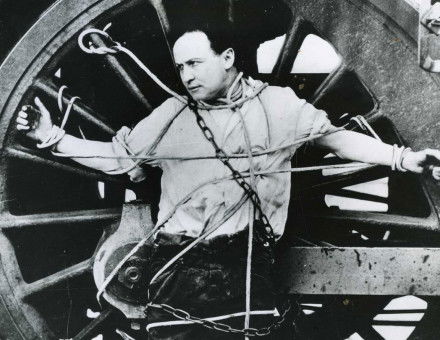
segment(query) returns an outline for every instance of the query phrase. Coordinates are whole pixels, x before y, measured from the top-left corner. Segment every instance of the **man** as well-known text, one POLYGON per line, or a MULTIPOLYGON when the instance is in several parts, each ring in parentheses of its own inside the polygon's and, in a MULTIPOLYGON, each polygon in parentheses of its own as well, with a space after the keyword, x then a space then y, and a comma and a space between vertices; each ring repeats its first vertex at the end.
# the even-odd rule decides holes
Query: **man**
MULTIPOLYGON (((173 46, 174 60, 189 96, 188 105, 174 98, 168 99, 132 130, 123 127, 110 143, 82 140, 69 135, 60 134, 54 139, 50 114, 38 97, 35 101, 42 115, 32 127, 25 112, 20 112, 17 121, 17 129, 25 131, 43 145, 55 139, 55 151, 68 155, 83 165, 109 173, 127 172, 133 181, 142 181, 146 175, 137 162, 127 158, 130 154, 145 156, 145 163, 163 168, 158 222, 164 224, 155 239, 156 246, 150 264, 153 273, 160 273, 149 286, 148 331, 152 339, 184 339, 243 338, 243 333, 220 332, 197 325, 187 325, 159 306, 164 304, 186 311, 193 316, 211 318, 237 329, 243 328, 243 315, 248 303, 251 311, 250 327, 257 328, 269 325, 289 308, 277 302, 275 289, 271 281, 273 257, 271 243, 273 236, 278 239, 284 231, 290 192, 290 174, 275 171, 290 168, 290 159, 301 144, 293 141, 312 139, 317 146, 326 148, 343 158, 362 162, 392 166, 403 171, 419 173, 440 162, 440 151, 430 150, 414 152, 409 149, 399 149, 364 135, 332 126, 326 114, 297 97, 291 89, 264 85, 256 80, 242 79, 235 65, 235 50, 205 27, 189 30, 178 36, 173 46), (170 259, 201 235, 202 240, 170 266, 163 270, 170 259), (253 242, 248 242, 249 229, 253 230, 253 242), (253 245, 251 261, 248 256, 253 245), (249 267, 252 273, 249 285, 249 267)), ((286 333, 273 335, 277 339, 287 338, 286 333)))

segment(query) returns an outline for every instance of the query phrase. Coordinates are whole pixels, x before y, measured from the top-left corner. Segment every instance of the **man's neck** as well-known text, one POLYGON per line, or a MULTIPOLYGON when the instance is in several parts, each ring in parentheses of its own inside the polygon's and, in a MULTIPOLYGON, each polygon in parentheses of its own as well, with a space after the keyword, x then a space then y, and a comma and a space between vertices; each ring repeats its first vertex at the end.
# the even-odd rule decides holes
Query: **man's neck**
MULTIPOLYGON (((234 69, 229 72, 225 81, 225 87, 220 91, 216 97, 210 100, 205 101, 210 104, 214 104, 219 102, 219 100, 222 104, 225 98, 226 99, 228 93, 231 87, 239 74, 237 70, 234 69)), ((234 87, 235 87, 232 91, 232 97, 234 97, 234 93, 238 90, 242 83, 238 82, 234 87)))
MULTIPOLYGON (((239 73, 238 72, 235 68, 234 70, 231 70, 228 74, 228 76, 226 80, 226 85, 222 92, 220 97, 223 98, 225 98, 226 97, 228 92, 236 79, 239 73)), ((232 89, 232 94, 235 90, 237 89, 232 89)), ((239 85, 239 83, 237 83, 236 86, 237 88, 239 85)))

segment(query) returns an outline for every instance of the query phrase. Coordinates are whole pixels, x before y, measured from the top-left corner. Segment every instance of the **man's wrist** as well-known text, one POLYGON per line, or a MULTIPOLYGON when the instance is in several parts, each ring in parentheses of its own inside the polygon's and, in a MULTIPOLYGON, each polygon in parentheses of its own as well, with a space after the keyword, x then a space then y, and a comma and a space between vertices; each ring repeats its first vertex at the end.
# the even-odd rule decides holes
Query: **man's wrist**
POLYGON ((43 143, 49 139, 52 133, 53 125, 53 123, 47 130, 41 133, 35 133, 35 138, 39 144, 43 143))
POLYGON ((411 171, 412 167, 410 166, 411 162, 411 159, 414 159, 415 152, 410 148, 408 147, 403 150, 401 158, 400 166, 403 172, 407 171, 411 171))
POLYGON ((57 142, 53 144, 50 148, 52 152, 54 152, 63 153, 61 152, 62 146, 61 148, 59 147, 63 140, 65 139, 66 135, 64 132, 57 142))

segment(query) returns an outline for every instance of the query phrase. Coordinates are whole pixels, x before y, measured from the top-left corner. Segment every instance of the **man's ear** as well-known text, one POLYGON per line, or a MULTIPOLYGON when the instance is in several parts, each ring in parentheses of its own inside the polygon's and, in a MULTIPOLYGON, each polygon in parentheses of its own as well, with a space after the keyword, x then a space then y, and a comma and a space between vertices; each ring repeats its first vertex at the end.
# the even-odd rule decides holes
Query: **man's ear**
POLYGON ((223 51, 221 55, 224 66, 227 70, 233 67, 234 66, 235 58, 235 53, 233 49, 231 48, 229 48, 224 51, 223 51))

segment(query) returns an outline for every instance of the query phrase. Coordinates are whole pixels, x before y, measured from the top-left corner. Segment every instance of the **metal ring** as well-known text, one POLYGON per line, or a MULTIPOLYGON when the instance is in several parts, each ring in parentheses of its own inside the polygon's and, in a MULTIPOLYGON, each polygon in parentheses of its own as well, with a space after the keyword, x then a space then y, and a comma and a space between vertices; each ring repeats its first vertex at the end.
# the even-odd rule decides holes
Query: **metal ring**
POLYGON ((118 47, 121 45, 118 43, 113 41, 109 34, 102 30, 101 30, 94 28, 89 28, 80 33, 80 34, 77 39, 79 47, 85 52, 91 54, 99 54, 116 53, 117 51, 116 49, 104 46, 102 47, 96 47, 92 46, 90 47, 86 47, 84 43, 84 40, 86 36, 87 35, 95 33, 103 36, 108 39, 113 43, 114 43, 114 47, 118 47))

